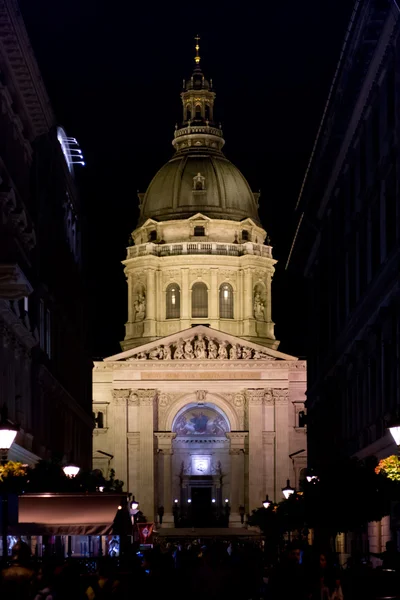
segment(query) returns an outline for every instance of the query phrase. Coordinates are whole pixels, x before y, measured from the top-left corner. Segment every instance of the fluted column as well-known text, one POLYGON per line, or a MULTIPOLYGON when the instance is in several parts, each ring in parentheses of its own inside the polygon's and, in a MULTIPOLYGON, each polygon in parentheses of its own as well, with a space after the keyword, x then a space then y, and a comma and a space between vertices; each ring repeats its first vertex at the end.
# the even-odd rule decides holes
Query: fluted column
POLYGON ((262 389, 247 389, 246 393, 248 408, 249 440, 249 512, 260 507, 265 494, 263 476, 263 403, 266 390, 262 389))
POLYGON ((239 511, 239 506, 245 506, 245 492, 244 488, 245 484, 244 471, 245 441, 248 432, 230 432, 225 435, 230 439, 230 459, 231 463, 230 478, 230 499, 231 512, 229 522, 229 527, 240 527, 241 523, 239 511))
POLYGON ((158 443, 158 449, 162 457, 162 471, 163 469, 162 480, 163 484, 162 489, 162 498, 160 498, 160 502, 164 507, 163 525, 167 527, 172 527, 174 523, 173 513, 172 482, 172 457, 173 453, 172 444, 173 439, 176 437, 176 433, 168 432, 159 432, 155 433, 158 443))
POLYGON ((140 503, 140 508, 150 522, 154 520, 154 422, 154 405, 156 390, 152 389, 139 389, 135 391, 139 400, 139 430, 140 434, 139 451, 140 462, 139 467, 139 488, 137 497, 140 503))
MULTIPOLYGON (((281 489, 286 486, 287 479, 290 478, 289 437, 288 406, 288 389, 274 389, 273 392, 275 404, 275 419, 276 441, 276 486, 277 502, 283 498, 281 489)), ((291 485, 294 487, 294 481, 291 485)))
POLYGON ((128 491, 127 450, 127 403, 130 393, 130 389, 117 389, 112 390, 113 404, 112 408, 114 419, 114 424, 113 428, 115 433, 114 450, 114 461, 116 477, 124 481, 124 490, 128 491))

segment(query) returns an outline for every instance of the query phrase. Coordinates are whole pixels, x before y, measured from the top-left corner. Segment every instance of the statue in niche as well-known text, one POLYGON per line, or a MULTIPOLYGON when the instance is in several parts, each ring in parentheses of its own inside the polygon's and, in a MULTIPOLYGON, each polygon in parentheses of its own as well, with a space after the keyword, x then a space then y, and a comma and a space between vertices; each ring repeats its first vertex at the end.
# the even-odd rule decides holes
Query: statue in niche
POLYGON ((184 349, 184 342, 182 338, 177 342, 177 344, 176 349, 174 355, 174 359, 183 359, 185 358, 184 349))
POLYGON ((218 352, 218 359, 226 359, 228 358, 227 343, 228 342, 223 341, 221 343, 220 341, 218 352))
POLYGON ((163 347, 163 359, 166 360, 170 360, 171 358, 171 345, 167 345, 163 347))
POLYGON ((162 346, 158 346, 158 347, 150 351, 149 355, 149 359, 154 360, 158 360, 163 358, 163 350, 162 346))
POLYGON ((208 338, 209 341, 208 346, 208 358, 211 359, 215 359, 217 358, 218 348, 217 344, 215 342, 212 338, 208 338))
POLYGON ((251 359, 252 355, 252 349, 248 347, 243 347, 242 352, 242 358, 245 359, 251 359))
POLYGON ((258 320, 265 320, 264 312, 264 308, 265 304, 261 297, 261 296, 260 292, 256 291, 254 297, 254 305, 253 303, 254 317, 258 320))
POLYGON ((241 357, 241 346, 238 344, 234 344, 230 349, 229 354, 229 358, 232 360, 240 359, 241 357))
POLYGON ((207 351, 206 342, 203 334, 199 334, 197 339, 194 343, 194 351, 196 358, 201 359, 206 359, 207 357, 207 351))
POLYGON ((189 360, 194 358, 194 354, 192 346, 192 338, 190 338, 186 340, 184 346, 184 355, 185 359, 189 359, 189 360))
POLYGON ((134 311, 134 321, 141 321, 145 319, 146 301, 145 294, 141 292, 139 292, 133 305, 134 311))

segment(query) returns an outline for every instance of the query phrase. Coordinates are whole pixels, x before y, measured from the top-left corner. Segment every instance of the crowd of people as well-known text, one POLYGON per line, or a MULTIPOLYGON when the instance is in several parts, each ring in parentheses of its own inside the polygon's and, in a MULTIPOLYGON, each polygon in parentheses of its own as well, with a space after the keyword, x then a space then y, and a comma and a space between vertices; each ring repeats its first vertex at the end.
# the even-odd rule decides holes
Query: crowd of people
MULTIPOLYGON (((195 540, 189 542, 161 543, 143 551, 133 547, 117 560, 110 557, 100 557, 97 562, 97 573, 88 573, 88 564, 75 559, 63 560, 48 558, 38 563, 33 562, 29 547, 23 542, 17 542, 13 548, 10 564, 1 570, 0 598, 6 600, 121 600, 148 597, 152 599, 184 596, 192 599, 283 600, 376 600, 378 593, 367 574, 370 567, 367 563, 364 570, 355 565, 346 570, 340 569, 331 554, 293 543, 274 561, 260 543, 239 541, 195 540)), ((393 565, 394 552, 385 558, 393 565)), ((394 587, 399 586, 396 579, 394 587)))

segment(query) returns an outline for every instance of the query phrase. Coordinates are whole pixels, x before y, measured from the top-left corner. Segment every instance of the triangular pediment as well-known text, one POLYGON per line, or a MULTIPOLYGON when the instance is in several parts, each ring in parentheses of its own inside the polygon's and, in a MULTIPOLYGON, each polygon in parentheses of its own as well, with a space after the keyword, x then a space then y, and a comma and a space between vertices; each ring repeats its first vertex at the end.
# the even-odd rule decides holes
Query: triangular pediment
POLYGON ((190 217, 189 217, 188 221, 192 222, 193 221, 211 221, 211 219, 205 215, 199 212, 194 215, 190 217))
POLYGON ((104 359, 106 361, 147 360, 202 360, 206 361, 213 360, 246 360, 269 361, 281 360, 288 361, 298 361, 296 357, 263 346, 203 325, 198 325, 128 350, 104 359))

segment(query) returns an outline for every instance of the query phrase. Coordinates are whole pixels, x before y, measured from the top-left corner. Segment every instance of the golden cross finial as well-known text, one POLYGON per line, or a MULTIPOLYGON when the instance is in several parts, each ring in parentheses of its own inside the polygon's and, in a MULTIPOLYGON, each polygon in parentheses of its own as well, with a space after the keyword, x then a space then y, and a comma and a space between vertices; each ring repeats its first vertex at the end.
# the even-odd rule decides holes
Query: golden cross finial
POLYGON ((197 65, 200 63, 199 49, 200 47, 198 42, 200 41, 200 38, 198 34, 194 38, 196 42, 195 48, 196 50, 196 55, 194 59, 197 65))

